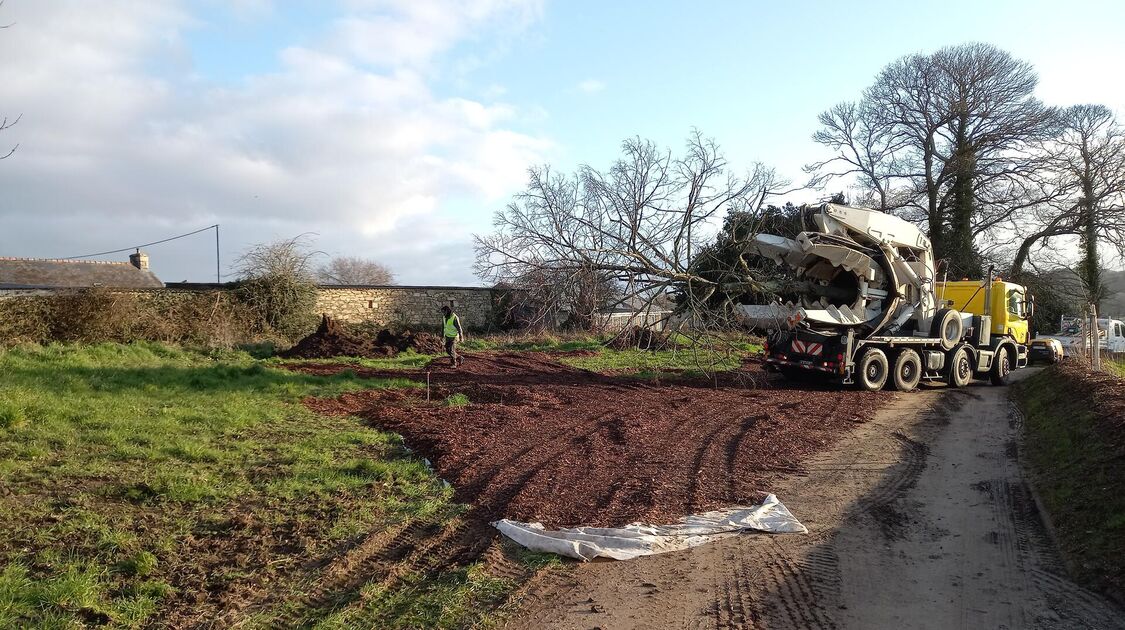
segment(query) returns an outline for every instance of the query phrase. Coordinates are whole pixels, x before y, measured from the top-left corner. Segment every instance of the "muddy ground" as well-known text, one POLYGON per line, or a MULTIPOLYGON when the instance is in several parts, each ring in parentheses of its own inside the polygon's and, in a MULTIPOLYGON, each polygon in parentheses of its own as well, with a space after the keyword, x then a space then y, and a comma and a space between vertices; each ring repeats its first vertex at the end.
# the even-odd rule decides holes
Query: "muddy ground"
POLYGON ((688 550, 622 562, 575 564, 533 579, 508 627, 516 629, 673 628, 868 629, 873 630, 974 628, 1125 629, 1125 612, 1117 604, 1072 582, 1067 576, 1019 466, 1021 417, 1007 398, 1008 388, 976 384, 961 390, 925 387, 922 391, 896 396, 870 421, 859 425, 832 447, 806 461, 802 472, 776 479, 772 489, 809 528, 809 535, 737 536, 688 550))
MULTIPOLYGON (((318 412, 361 415, 377 426, 403 434, 406 444, 431 461, 438 475, 455 486, 457 500, 472 505, 471 517, 481 522, 505 518, 543 522, 549 526, 618 525, 634 521, 672 522, 682 515, 713 508, 756 501, 778 475, 801 470, 806 458, 832 445, 840 436, 869 418, 889 396, 848 390, 798 390, 767 376, 755 365, 715 380, 667 380, 660 382, 605 376, 565 366, 547 354, 527 353, 473 354, 458 371, 436 362, 430 372, 429 402, 425 390, 366 391, 331 400, 308 401, 318 412), (442 402, 457 392, 472 401, 466 406, 447 406, 442 402)), ((426 372, 359 370, 360 377, 406 376, 425 382, 426 372)), ((342 366, 306 365, 297 369, 322 373, 342 366)))

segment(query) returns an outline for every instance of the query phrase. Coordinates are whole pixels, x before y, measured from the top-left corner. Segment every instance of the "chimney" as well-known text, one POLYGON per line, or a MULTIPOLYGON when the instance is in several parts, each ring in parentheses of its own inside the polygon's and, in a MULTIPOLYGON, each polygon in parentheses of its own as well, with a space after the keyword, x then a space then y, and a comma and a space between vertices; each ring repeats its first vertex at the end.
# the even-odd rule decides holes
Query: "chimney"
POLYGON ((149 270, 149 258, 147 253, 142 252, 138 249, 137 251, 129 256, 129 260, 132 265, 137 268, 144 271, 149 270))

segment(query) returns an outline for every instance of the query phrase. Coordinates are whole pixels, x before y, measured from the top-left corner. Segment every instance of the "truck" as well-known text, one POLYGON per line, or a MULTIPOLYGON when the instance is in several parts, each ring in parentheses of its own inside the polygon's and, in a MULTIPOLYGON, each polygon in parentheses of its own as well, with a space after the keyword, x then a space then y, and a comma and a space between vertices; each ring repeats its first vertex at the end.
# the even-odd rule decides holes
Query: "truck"
MULTIPOLYGON (((1069 357, 1083 354, 1087 344, 1088 336, 1086 332, 1088 325, 1088 318, 1068 316, 1063 315, 1060 319, 1059 335, 1049 335, 1049 337, 1056 339, 1063 345, 1064 356, 1069 357)), ((1125 352, 1125 323, 1118 319, 1107 317, 1098 319, 1098 332, 1099 344, 1101 352, 1120 353, 1125 352)))
POLYGON ((765 367, 797 381, 815 377, 872 391, 886 387, 905 392, 916 389, 922 381, 940 381, 962 388, 977 377, 998 385, 1008 383, 1010 371, 1028 365, 1028 321, 1035 304, 1024 287, 998 280, 938 282, 930 240, 916 226, 900 218, 875 210, 828 203, 801 207, 802 231, 793 238, 757 233, 747 244, 748 253, 760 255, 795 270, 793 277, 775 290, 787 300, 739 307, 745 324, 766 332, 765 367))

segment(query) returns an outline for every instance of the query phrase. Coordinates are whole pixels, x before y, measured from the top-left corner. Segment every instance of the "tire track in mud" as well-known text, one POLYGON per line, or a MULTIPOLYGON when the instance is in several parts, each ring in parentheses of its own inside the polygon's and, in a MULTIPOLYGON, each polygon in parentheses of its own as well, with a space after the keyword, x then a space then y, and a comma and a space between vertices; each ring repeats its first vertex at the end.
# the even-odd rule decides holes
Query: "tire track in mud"
MULTIPOLYGON (((842 514, 833 526, 816 529, 798 539, 782 537, 764 544, 739 545, 735 548, 737 556, 714 594, 713 615, 715 630, 738 628, 777 628, 788 630, 838 628, 833 612, 839 607, 841 577, 835 538, 838 528, 865 518, 879 519, 875 514, 893 504, 915 485, 925 469, 928 450, 926 445, 895 430, 886 444, 898 446, 897 462, 881 470, 886 476, 842 514)), ((837 452, 834 457, 812 464, 813 471, 805 476, 805 483, 828 484, 834 479, 852 474, 869 475, 872 470, 830 460, 847 459, 837 452)))
MULTIPOLYGON (((772 488, 810 529, 808 536, 736 536, 683 552, 619 563, 584 565, 537 583, 513 628, 656 627, 741 628, 866 628, 1033 627, 1055 630, 1075 628, 1125 628, 1125 616, 1116 607, 1065 578, 1008 445, 1020 418, 1005 416, 1005 389, 975 387, 962 390, 927 390, 899 397, 899 404, 844 438, 832 451, 813 458, 772 488), (640 580, 657 583, 661 578, 685 583, 668 590, 664 603, 632 595, 628 586, 640 580), (581 607, 583 601, 597 602, 605 610, 595 614, 581 607)), ((718 464, 726 470, 747 421, 744 417, 725 432, 710 432, 714 445, 692 454, 705 466, 718 464)), ((688 433, 683 443, 695 446, 705 435, 688 433)))

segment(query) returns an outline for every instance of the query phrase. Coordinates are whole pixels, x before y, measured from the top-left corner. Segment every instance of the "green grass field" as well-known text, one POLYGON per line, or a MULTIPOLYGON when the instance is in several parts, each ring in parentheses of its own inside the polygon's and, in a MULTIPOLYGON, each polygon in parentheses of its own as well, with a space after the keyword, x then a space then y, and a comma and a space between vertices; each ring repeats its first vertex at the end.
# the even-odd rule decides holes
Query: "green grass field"
POLYGON ((739 341, 716 341, 706 345, 677 334, 674 339, 680 347, 674 350, 648 350, 634 349, 618 350, 607 347, 604 339, 590 336, 569 337, 505 338, 481 338, 471 339, 463 345, 466 350, 565 352, 582 351, 581 355, 559 357, 562 363, 591 371, 630 374, 644 378, 654 377, 670 372, 692 375, 735 369, 741 364, 742 356, 762 352, 761 345, 739 341))
MULTIPOLYGON (((107 345, 85 347, 50 346, 0 351, 0 616, 0 628, 78 628, 90 623, 130 628, 167 621, 168 615, 198 607, 209 591, 253 594, 263 588, 299 599, 309 577, 301 567, 338 554, 367 535, 407 521, 447 522, 461 512, 445 486, 391 434, 374 429, 353 417, 320 417, 299 403, 306 396, 333 396, 358 389, 414 386, 406 380, 358 380, 349 371, 333 377, 315 377, 282 370, 238 352, 212 355, 147 344, 107 345)), ((467 567, 398 582, 374 601, 351 608, 315 610, 305 616, 306 626, 441 627, 464 625, 481 607, 468 605, 507 586, 467 567)), ((247 627, 264 627, 276 623, 267 606, 247 627)))
MULTIPOLYGON (((254 358, 243 352, 206 353, 150 344, 88 346, 30 346, 0 352, 0 628, 58 628, 189 625, 222 608, 209 598, 231 593, 249 608, 244 617, 228 620, 245 628, 298 624, 310 628, 393 627, 460 627, 490 623, 490 611, 515 584, 492 576, 478 562, 420 575, 405 568, 394 581, 360 584, 324 605, 300 605, 318 580, 317 571, 373 535, 413 523, 440 528, 456 521, 465 508, 452 502, 452 492, 392 434, 378 430, 356 417, 321 417, 300 402, 307 397, 332 397, 362 389, 418 387, 407 379, 360 379, 348 368, 329 378, 284 370, 285 360, 254 358)), ((575 367, 644 377, 734 368, 750 346, 718 351, 692 347, 657 352, 607 349, 599 339, 492 340, 470 340, 467 349, 589 352, 559 358, 575 367)), ((387 359, 339 358, 315 362, 386 370, 420 368, 433 357, 408 353, 387 359)), ((463 394, 433 403, 454 406, 472 404, 463 394)), ((524 565, 532 568, 543 559, 530 557, 524 565)))

